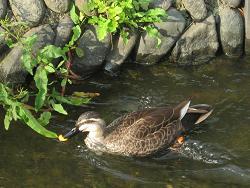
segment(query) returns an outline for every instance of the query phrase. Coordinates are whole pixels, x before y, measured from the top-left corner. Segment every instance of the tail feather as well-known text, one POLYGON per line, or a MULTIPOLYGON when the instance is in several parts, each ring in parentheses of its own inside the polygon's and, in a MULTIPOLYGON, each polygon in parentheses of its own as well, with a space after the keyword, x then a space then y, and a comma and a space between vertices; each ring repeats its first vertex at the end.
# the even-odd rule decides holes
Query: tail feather
POLYGON ((191 101, 188 100, 184 101, 177 105, 174 109, 174 116, 176 119, 180 119, 180 120, 184 118, 184 117, 188 111, 190 103, 190 102, 191 101))
POLYGON ((186 131, 188 131, 194 128, 195 125, 200 123, 202 122, 210 116, 213 111, 212 107, 210 105, 204 104, 200 104, 196 105, 190 106, 186 114, 182 120, 182 124, 186 131))

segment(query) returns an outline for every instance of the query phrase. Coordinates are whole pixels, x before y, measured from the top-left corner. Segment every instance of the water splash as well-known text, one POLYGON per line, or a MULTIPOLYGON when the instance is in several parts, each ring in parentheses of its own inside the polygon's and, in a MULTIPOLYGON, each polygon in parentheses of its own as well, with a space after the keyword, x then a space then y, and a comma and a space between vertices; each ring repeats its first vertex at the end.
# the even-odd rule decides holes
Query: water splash
POLYGON ((208 143, 202 143, 201 141, 193 140, 187 140, 178 151, 178 153, 182 156, 196 160, 201 161, 208 164, 224 164, 229 161, 232 160, 233 156, 233 154, 229 151, 226 149, 220 146, 216 146, 208 143))

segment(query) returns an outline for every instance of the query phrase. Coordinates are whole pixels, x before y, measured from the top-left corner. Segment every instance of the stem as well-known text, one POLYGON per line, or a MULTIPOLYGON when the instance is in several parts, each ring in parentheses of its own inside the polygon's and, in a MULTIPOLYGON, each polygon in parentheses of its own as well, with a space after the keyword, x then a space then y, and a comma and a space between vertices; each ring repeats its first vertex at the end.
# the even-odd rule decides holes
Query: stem
POLYGON ((16 40, 17 40, 18 42, 19 38, 13 34, 3 22, 1 22, 1 27, 10 35, 16 40))
MULTIPOLYGON (((29 110, 36 111, 36 109, 34 107, 27 104, 22 103, 21 105, 25 108, 29 110)), ((43 112, 48 112, 53 110, 50 108, 46 109, 39 109, 43 112)))
MULTIPOLYGON (((68 58, 68 60, 65 65, 66 65, 67 72, 65 78, 66 76, 66 82, 67 83, 69 76, 69 72, 72 65, 72 54, 70 50, 67 52, 68 58)), ((65 95, 66 87, 66 83, 64 87, 63 85, 62 87, 61 94, 61 96, 63 96, 65 95)))

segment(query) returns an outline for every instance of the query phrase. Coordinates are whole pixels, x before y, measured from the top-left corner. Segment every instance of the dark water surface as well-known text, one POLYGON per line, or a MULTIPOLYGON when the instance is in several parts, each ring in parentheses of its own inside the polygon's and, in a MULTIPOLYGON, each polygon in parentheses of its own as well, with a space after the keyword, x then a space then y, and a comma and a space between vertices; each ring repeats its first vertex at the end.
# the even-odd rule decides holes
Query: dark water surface
MULTIPOLYGON (((207 103, 213 105, 215 110, 211 117, 198 129, 191 134, 182 149, 181 154, 169 155, 151 159, 136 159, 117 157, 106 155, 99 156, 87 150, 80 135, 65 143, 60 143, 55 140, 44 138, 34 133, 29 129, 20 124, 13 124, 8 132, 4 131, 2 125, 0 129, 0 187, 77 187, 118 188, 146 187, 150 188, 195 187, 250 187, 250 57, 248 56, 243 59, 228 59, 224 57, 217 58, 210 64, 201 67, 189 69, 170 67, 163 64, 151 67, 129 67, 123 71, 119 78, 111 79, 103 75, 96 79, 86 81, 82 86, 78 85, 72 87, 78 91, 100 92, 101 96, 94 100, 98 104, 92 105, 90 109, 97 111, 108 122, 126 112, 134 111, 145 107, 162 106, 176 103, 191 96, 193 97, 192 104, 199 103, 207 103)), ((62 134, 74 126, 74 122, 81 113, 89 109, 81 107, 75 108, 69 107, 70 118, 55 115, 50 125, 51 129, 62 134)))

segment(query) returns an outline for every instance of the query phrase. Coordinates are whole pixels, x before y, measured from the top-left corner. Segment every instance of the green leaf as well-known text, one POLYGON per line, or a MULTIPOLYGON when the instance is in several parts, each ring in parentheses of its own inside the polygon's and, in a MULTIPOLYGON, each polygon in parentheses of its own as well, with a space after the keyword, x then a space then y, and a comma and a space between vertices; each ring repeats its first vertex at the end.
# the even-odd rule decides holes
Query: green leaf
POLYGON ((55 68, 54 68, 53 64, 50 64, 45 66, 46 71, 50 73, 54 73, 55 72, 55 68))
POLYGON ((64 78, 61 82, 61 87, 65 87, 67 83, 67 78, 64 78))
POLYGON ((6 40, 6 43, 10 49, 11 48, 13 47, 15 43, 14 42, 11 38, 9 38, 6 40))
POLYGON ((128 40, 129 32, 122 30, 120 34, 123 40, 124 44, 127 44, 128 42, 128 40))
POLYGON ((59 113, 66 115, 68 114, 64 109, 62 105, 60 104, 55 104, 53 101, 52 104, 53 109, 59 113))
POLYGON ((77 56, 81 58, 82 57, 84 56, 84 50, 82 48, 76 47, 75 49, 77 56))
POLYGON ((31 52, 24 51, 21 57, 21 61, 23 66, 24 66, 25 70, 27 70, 32 76, 33 74, 33 69, 37 63, 35 59, 32 58, 32 56, 31 52))
POLYGON ((4 122, 5 129, 8 130, 9 128, 10 122, 11 122, 13 118, 12 119, 12 114, 10 110, 11 109, 8 109, 5 115, 4 122))
POLYGON ((72 20, 74 23, 75 24, 79 24, 80 22, 79 16, 76 14, 76 9, 74 4, 73 4, 70 10, 70 16, 72 20))
POLYGON ((58 64, 56 68, 58 69, 59 68, 66 62, 64 60, 62 61, 58 64))
POLYGON ((46 126, 49 122, 51 117, 51 113, 49 112, 43 112, 40 116, 38 120, 38 121, 42 126, 46 126))
POLYGON ((67 104, 72 105, 78 106, 81 105, 89 103, 89 101, 92 99, 89 97, 83 97, 67 96, 61 96, 60 93, 59 93, 54 90, 53 89, 52 96, 52 97, 58 101, 58 102, 67 104))
POLYGON ((31 35, 33 36, 29 36, 22 39, 21 41, 23 45, 26 49, 28 48, 32 48, 32 46, 36 43, 38 36, 35 34, 31 35))
POLYGON ((43 60, 44 58, 46 59, 50 58, 53 59, 57 58, 62 57, 66 59, 66 57, 64 49, 61 48, 53 45, 49 45, 45 47, 41 50, 41 55, 43 60))
POLYGON ((46 97, 47 91, 47 89, 48 79, 46 70, 40 65, 37 69, 34 78, 35 82, 38 89, 39 90, 37 95, 35 99, 35 109, 38 110, 43 106, 46 97))
POLYGON ((40 134, 46 137, 51 138, 57 138, 57 134, 53 132, 48 130, 43 126, 40 124, 38 120, 34 117, 30 111, 21 106, 20 106, 18 114, 24 122, 26 124, 35 131, 40 134))
POLYGON ((68 45, 71 46, 73 46, 75 41, 77 41, 81 35, 81 29, 79 25, 77 25, 72 28, 73 32, 73 35, 68 45))
POLYGON ((161 40, 159 36, 160 34, 158 30, 159 29, 157 29, 154 27, 150 26, 146 26, 145 29, 147 33, 150 37, 155 38, 157 41, 157 46, 158 48, 161 44, 161 40))

